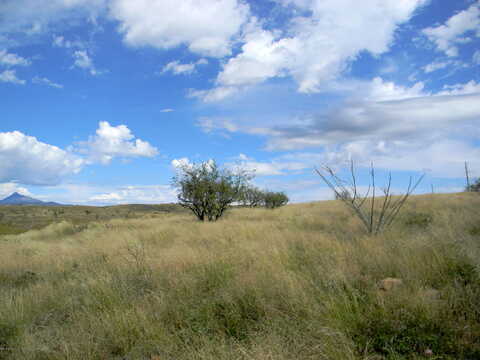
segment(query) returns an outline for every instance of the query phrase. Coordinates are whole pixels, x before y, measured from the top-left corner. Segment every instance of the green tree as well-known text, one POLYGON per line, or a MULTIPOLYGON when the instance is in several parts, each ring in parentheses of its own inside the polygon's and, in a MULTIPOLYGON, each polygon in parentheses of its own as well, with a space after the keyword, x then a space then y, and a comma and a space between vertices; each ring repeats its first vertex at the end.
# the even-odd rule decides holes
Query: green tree
POLYGON ((283 192, 278 192, 266 191, 264 194, 264 203, 266 208, 272 209, 286 205, 289 201, 289 199, 287 195, 283 192))
POLYGON ((240 200, 243 205, 251 207, 256 207, 264 205, 265 199, 265 192, 256 187, 249 185, 244 188, 241 195, 241 200, 240 200))
POLYGON ((199 164, 185 164, 181 165, 177 174, 173 179, 173 185, 178 189, 178 199, 180 205, 191 210, 200 221, 215 221, 219 219, 229 207, 234 202, 240 201, 242 193, 247 186, 251 176, 245 172, 239 170, 235 172, 227 169, 220 169, 214 160, 199 164))

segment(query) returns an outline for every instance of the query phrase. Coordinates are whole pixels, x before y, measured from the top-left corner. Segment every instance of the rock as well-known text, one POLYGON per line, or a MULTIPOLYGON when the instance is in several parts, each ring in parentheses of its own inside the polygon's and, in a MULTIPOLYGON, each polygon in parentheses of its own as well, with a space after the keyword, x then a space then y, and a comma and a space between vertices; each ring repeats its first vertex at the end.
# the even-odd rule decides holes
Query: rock
POLYGON ((379 284, 379 289, 385 291, 389 291, 394 290, 398 288, 402 285, 403 285, 403 281, 401 279, 397 278, 386 278, 382 280, 381 280, 379 284))
POLYGON ((431 349, 427 349, 424 351, 424 355, 427 357, 429 357, 433 356, 433 351, 431 349))

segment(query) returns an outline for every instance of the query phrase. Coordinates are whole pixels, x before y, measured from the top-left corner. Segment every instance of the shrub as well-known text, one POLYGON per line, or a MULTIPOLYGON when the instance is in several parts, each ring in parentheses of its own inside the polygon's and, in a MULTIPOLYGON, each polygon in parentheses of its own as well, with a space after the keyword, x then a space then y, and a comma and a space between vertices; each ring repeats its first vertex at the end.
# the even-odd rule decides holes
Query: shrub
POLYGON ((376 235, 392 224, 397 217, 401 209, 409 197, 424 178, 424 174, 413 184, 412 178, 410 178, 407 190, 402 196, 395 197, 391 191, 391 173, 389 176, 387 185, 381 191, 383 194, 383 199, 378 199, 378 190, 376 184, 376 179, 375 170, 372 163, 370 171, 370 182, 366 195, 361 195, 358 190, 357 178, 354 167, 354 162, 351 160, 350 167, 351 181, 340 178, 330 166, 323 166, 323 171, 315 169, 316 172, 327 185, 335 193, 335 198, 340 200, 350 208, 353 212, 361 221, 369 234, 376 235), (380 211, 376 211, 376 200, 380 200, 380 211))
POLYGON ((405 225, 412 227, 426 228, 427 227, 431 224, 433 220, 433 216, 431 214, 423 213, 410 213, 405 216, 405 225))
POLYGON ((191 210, 200 221, 214 221, 218 220, 232 203, 240 200, 242 192, 251 176, 242 171, 235 172, 225 169, 220 169, 214 161, 211 161, 200 164, 185 164, 180 167, 179 172, 173 179, 173 183, 178 189, 178 199, 180 205, 191 210))
POLYGON ((272 209, 283 206, 287 204, 289 200, 288 196, 285 193, 281 192, 276 192, 266 191, 264 194, 264 203, 266 208, 272 209))

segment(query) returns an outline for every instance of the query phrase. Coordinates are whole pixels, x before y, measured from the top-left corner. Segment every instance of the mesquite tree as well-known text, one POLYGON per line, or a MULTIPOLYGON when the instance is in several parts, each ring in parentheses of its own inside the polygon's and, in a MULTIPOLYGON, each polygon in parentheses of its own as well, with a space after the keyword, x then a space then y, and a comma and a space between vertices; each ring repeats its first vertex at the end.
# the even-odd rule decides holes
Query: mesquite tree
POLYGON ((266 208, 272 209, 283 206, 287 204, 289 200, 288 196, 283 192, 278 192, 266 191, 264 194, 264 203, 266 208))
POLYGON ((256 187, 252 186, 246 186, 243 190, 241 196, 241 202, 244 206, 255 207, 261 206, 264 205, 265 196, 265 192, 256 187))
POLYGON ((251 178, 246 172, 237 170, 236 172, 226 169, 220 169, 214 161, 209 161, 201 164, 184 164, 180 166, 179 171, 173 179, 173 183, 178 191, 178 199, 180 205, 191 210, 200 221, 215 221, 220 218, 232 203, 239 201, 243 190, 251 178))

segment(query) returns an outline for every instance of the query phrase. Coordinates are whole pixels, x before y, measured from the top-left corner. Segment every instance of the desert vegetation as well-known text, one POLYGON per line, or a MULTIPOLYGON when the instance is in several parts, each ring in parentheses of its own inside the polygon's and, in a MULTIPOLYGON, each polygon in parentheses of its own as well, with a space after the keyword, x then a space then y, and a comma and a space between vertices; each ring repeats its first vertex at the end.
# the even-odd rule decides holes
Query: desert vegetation
POLYGON ((353 160, 350 163, 350 179, 342 179, 330 166, 324 166, 322 170, 316 169, 316 172, 333 192, 335 199, 340 200, 349 208, 351 209, 353 214, 359 218, 369 234, 375 235, 392 225, 405 203, 418 186, 424 177, 424 175, 420 176, 415 182, 410 178, 407 189, 403 194, 395 196, 391 190, 392 182, 392 177, 390 172, 386 185, 380 188, 381 198, 378 200, 378 193, 379 189, 377 188, 375 170, 372 163, 370 170, 370 180, 368 188, 364 194, 359 191, 355 169, 353 160), (380 207, 375 207, 375 201, 380 201, 380 207))
MULTIPOLYGON (((42 229, 0 237, 0 359, 333 359, 480 359, 480 212, 480 198, 477 193, 465 192, 457 194, 412 196, 389 228, 375 236, 367 234, 361 221, 340 201, 294 204, 275 209, 236 207, 215 222, 201 222, 189 211, 138 214, 128 219, 124 217, 75 224, 64 218, 42 229)), ((380 211, 381 200, 374 205, 380 211)))
POLYGON ((178 189, 178 199, 180 206, 189 210, 201 221, 216 221, 223 216, 226 211, 234 205, 242 205, 251 207, 264 206, 270 209, 278 208, 287 204, 289 200, 285 193, 258 189, 249 182, 255 175, 239 167, 234 170, 219 167, 214 160, 198 164, 185 164, 179 167, 177 174, 173 179, 172 183, 178 189))

